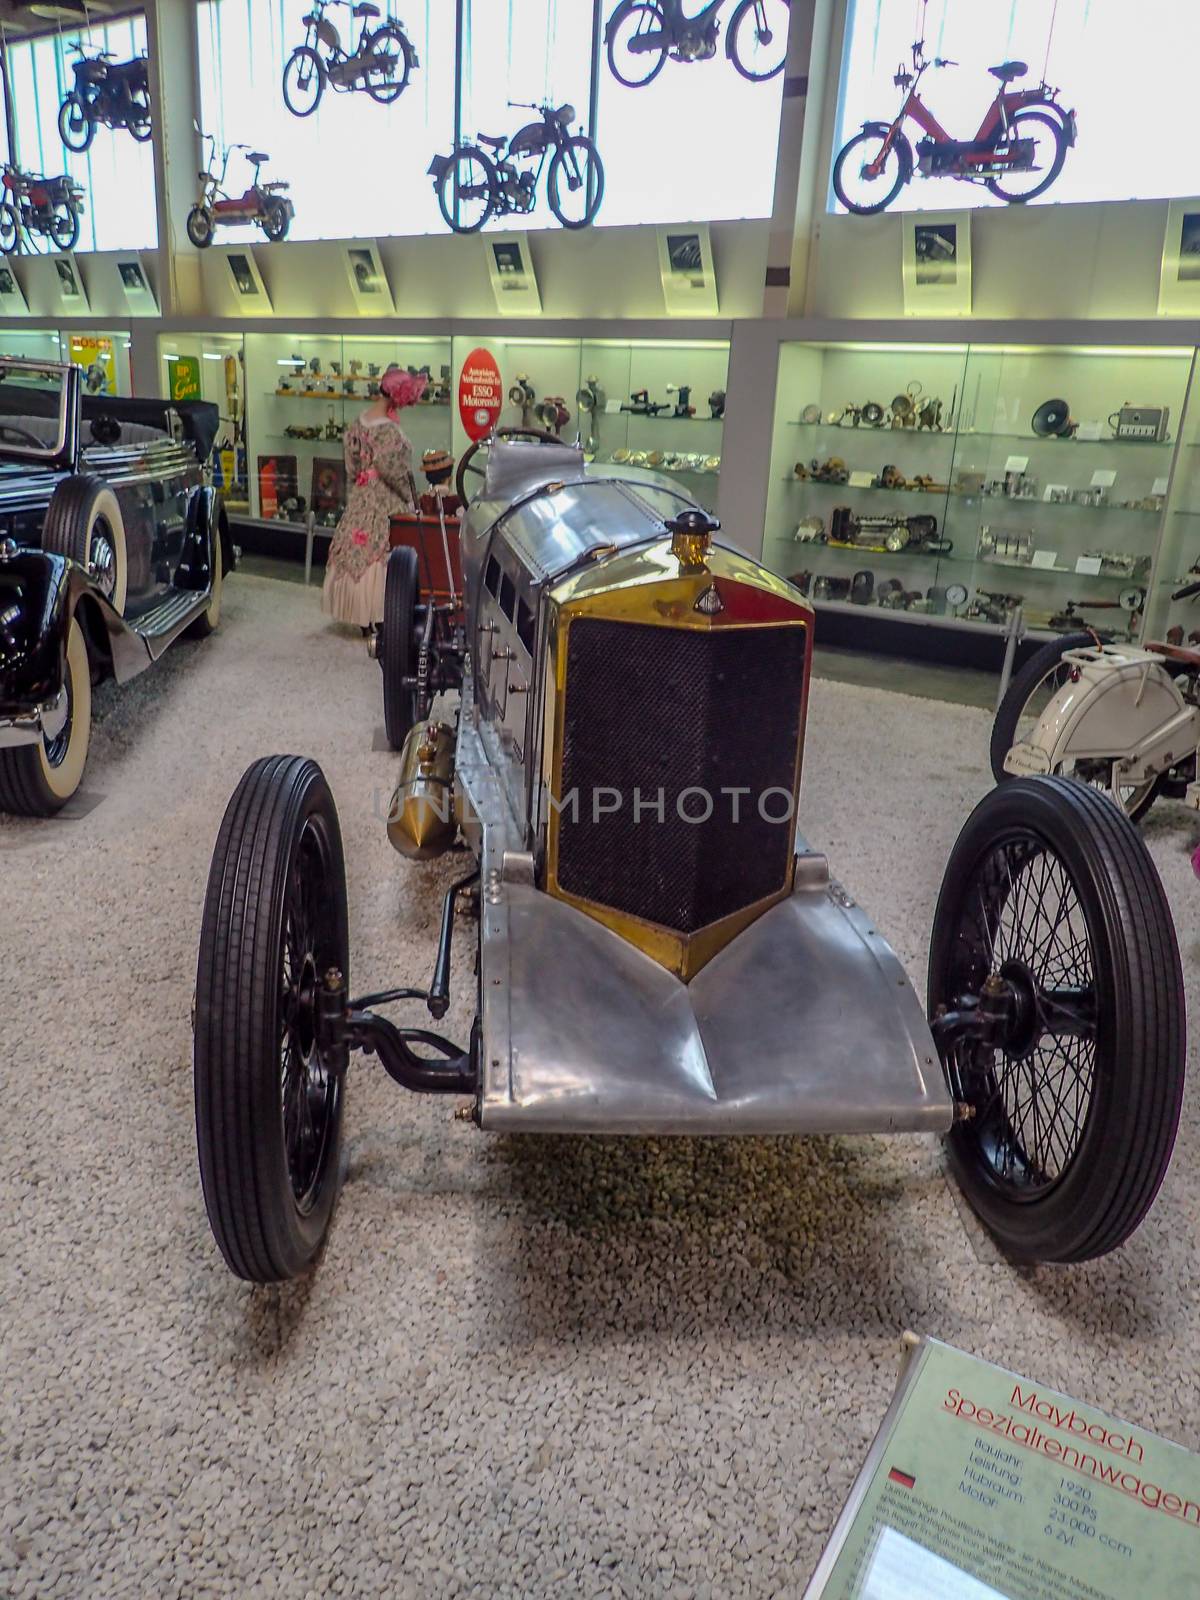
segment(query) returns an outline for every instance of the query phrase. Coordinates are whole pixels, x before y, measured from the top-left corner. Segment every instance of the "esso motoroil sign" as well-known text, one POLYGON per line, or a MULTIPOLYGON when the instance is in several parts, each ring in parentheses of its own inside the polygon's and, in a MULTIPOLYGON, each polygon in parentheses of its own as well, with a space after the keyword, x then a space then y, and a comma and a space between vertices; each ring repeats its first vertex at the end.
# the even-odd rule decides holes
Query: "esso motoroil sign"
POLYGON ((469 439, 476 442, 489 434, 497 423, 502 407, 502 384, 500 370, 491 352, 481 346, 469 353, 464 362, 459 383, 459 409, 462 425, 469 439))

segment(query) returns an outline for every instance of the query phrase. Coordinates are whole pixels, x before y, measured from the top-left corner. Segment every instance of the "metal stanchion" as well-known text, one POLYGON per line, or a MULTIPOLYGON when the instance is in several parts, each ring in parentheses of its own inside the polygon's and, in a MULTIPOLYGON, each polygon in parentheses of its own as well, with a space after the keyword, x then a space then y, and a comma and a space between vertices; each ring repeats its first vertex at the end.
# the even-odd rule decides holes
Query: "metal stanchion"
POLYGON ((306 514, 305 522, 306 528, 305 559, 305 585, 310 584, 315 534, 315 513, 310 509, 306 514))
POLYGON ((1010 613, 1005 635, 1005 649, 996 704, 997 711, 1007 689, 1011 678, 1016 647, 1023 636, 1023 607, 1017 605, 1010 613))

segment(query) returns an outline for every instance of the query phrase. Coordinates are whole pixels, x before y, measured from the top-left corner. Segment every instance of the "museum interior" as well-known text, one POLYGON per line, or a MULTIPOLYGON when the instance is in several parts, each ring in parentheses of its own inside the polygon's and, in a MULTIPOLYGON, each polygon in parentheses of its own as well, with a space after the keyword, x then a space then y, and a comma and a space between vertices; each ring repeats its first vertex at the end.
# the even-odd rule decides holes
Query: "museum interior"
POLYGON ((0 1594, 7 1596, 803 1596, 833 1600, 1113 1600, 1200 1595, 1199 1116, 1186 1028, 1200 953, 1200 163, 1191 129, 1198 19, 1171 0, 313 0, 0 0, 0 73, 7 145, 0 199, 0 1009, 5 1241, 0 1253, 0 1594))

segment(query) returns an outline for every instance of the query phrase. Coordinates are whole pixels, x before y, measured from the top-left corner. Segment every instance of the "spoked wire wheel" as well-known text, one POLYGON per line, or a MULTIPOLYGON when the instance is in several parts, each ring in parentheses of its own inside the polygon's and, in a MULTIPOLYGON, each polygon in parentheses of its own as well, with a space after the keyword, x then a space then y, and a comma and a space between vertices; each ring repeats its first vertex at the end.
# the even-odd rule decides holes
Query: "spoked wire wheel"
POLYGON ((399 28, 391 24, 386 24, 374 32, 365 42, 363 52, 375 58, 378 64, 365 75, 364 81, 368 94, 379 103, 389 104, 395 101, 408 85, 412 68, 408 41, 399 28))
POLYGON ((913 167, 912 151, 903 135, 895 135, 888 144, 889 126, 881 123, 867 125, 842 148, 835 160, 832 181, 837 198, 851 213, 863 215, 880 212, 888 206, 911 176, 913 167))
POLYGON ((666 61, 668 42, 664 12, 656 0, 626 0, 613 14, 606 28, 606 52, 611 74, 624 86, 634 88, 646 86, 658 76, 666 61))
POLYGON ((1002 176, 986 179, 988 190, 1011 203, 1024 203, 1042 194, 1057 179, 1064 163, 1067 150, 1067 137, 1060 122, 1048 113, 1034 110, 1019 110, 1010 118, 1011 141, 1031 141, 1033 146, 1032 169, 1006 171, 1002 176))
POLYGON ((286 62, 282 79, 283 98, 289 110, 298 117, 306 117, 315 111, 321 99, 325 85, 326 74, 324 65, 317 51, 306 44, 295 48, 286 62))
POLYGON ((477 146, 463 146, 448 159, 437 180, 437 198, 443 218, 451 229, 460 233, 471 233, 481 230, 492 214, 494 203, 494 168, 488 157, 477 146))
POLYGON ((1104 796, 1065 778, 1037 778, 1013 781, 989 794, 969 819, 953 850, 940 892, 930 953, 928 1014, 960 1115, 947 1141, 950 1165, 968 1200, 1007 1251, 1017 1259, 1072 1262, 1104 1254, 1124 1242, 1146 1215, 1168 1166, 1182 1099, 1184 1054, 1182 977, 1172 919, 1153 863, 1136 829, 1104 796))
POLYGON ((589 225, 595 218, 603 198, 605 178, 601 158, 590 138, 579 134, 566 140, 561 148, 556 151, 549 168, 547 183, 547 194, 551 209, 562 225, 569 229, 579 229, 589 225))
MULTIPOLYGON (((993 775, 997 783, 1010 781, 1012 775, 1005 770, 1004 759, 1015 744, 1030 741, 1051 703, 1063 688, 1079 679, 1080 667, 1062 658, 1066 652, 1097 645, 1097 636, 1089 632, 1078 632, 1050 642, 1033 653, 1021 669, 1014 674, 997 711, 991 739, 990 758, 993 775)), ((1095 759, 1071 764, 1070 769, 1060 769, 1062 775, 1077 778, 1109 796, 1135 821, 1140 820, 1153 802, 1161 786, 1161 777, 1139 785, 1113 785, 1114 762, 1095 759)))
POLYGON ((743 0, 732 15, 729 27, 729 53, 734 66, 741 75, 754 82, 764 82, 777 75, 784 67, 787 48, 789 21, 789 0, 743 0))
POLYGON ((194 1060, 197 1139, 204 1198, 213 1234, 232 1272, 261 1284, 295 1277, 314 1261, 326 1234, 341 1181, 340 1159, 345 1051, 323 1045, 318 1019, 320 986, 331 968, 348 977, 347 910, 342 846, 334 802, 319 766, 298 756, 259 759, 246 771, 225 812, 210 869, 201 934, 196 986, 194 1060))

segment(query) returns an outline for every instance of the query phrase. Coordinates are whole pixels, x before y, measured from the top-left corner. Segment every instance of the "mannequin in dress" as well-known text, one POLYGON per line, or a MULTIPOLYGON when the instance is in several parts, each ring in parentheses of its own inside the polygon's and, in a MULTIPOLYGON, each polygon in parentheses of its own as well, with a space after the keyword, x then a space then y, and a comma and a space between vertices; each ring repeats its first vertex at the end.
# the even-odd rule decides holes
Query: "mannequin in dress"
POLYGON ((347 429, 343 441, 348 484, 347 503, 330 547, 321 605, 338 621, 365 629, 382 619, 391 515, 416 512, 416 497, 412 469, 412 447, 397 418, 401 408, 418 402, 428 382, 424 376, 413 376, 393 364, 380 379, 380 393, 347 429))

